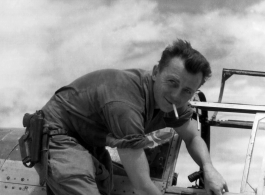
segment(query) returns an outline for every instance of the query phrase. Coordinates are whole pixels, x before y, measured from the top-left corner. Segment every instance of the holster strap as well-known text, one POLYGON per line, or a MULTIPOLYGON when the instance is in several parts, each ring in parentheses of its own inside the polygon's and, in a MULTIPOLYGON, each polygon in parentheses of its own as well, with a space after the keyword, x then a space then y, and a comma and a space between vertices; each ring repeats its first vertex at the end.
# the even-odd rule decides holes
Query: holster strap
POLYGON ((45 183, 47 178, 48 170, 46 169, 48 169, 47 165, 48 161, 48 157, 49 143, 49 137, 52 136, 59 135, 63 135, 67 134, 67 131, 64 129, 50 129, 52 128, 47 124, 44 125, 43 134, 42 144, 41 157, 40 170, 41 170, 39 174, 40 176, 40 184, 42 187, 45 183))
POLYGON ((64 129, 49 129, 49 133, 47 133, 51 136, 58 135, 67 135, 67 131, 64 129))

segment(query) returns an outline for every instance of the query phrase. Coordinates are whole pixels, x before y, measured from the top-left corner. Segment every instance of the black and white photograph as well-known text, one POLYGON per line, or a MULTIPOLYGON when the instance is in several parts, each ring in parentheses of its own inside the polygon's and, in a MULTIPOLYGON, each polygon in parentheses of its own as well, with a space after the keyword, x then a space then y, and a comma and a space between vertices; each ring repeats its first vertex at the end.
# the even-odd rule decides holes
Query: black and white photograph
POLYGON ((24 0, 1 0, 0 7, 0 195, 182 195, 265 195, 265 0, 259 0, 40 0, 36 1, 24 0))

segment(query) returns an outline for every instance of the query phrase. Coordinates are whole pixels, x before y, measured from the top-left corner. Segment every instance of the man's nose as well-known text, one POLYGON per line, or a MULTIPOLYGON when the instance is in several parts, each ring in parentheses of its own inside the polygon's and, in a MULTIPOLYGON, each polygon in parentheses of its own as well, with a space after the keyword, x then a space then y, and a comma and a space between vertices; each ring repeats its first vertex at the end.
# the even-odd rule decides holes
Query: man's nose
POLYGON ((174 105, 175 103, 177 107, 179 103, 180 105, 181 99, 181 91, 179 89, 175 89, 177 90, 172 91, 171 95, 174 105))

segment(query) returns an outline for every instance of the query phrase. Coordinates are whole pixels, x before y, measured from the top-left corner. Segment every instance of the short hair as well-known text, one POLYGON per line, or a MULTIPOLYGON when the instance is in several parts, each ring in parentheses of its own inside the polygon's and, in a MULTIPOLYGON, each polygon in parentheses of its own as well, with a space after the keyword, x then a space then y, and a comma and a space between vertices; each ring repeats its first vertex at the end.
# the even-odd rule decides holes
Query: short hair
POLYGON ((186 41, 179 39, 175 40, 172 45, 167 46, 163 52, 160 60, 158 66, 158 70, 161 72, 164 68, 168 66, 171 59, 175 57, 178 57, 183 60, 186 70, 190 73, 196 74, 197 73, 202 72, 203 76, 202 83, 203 85, 206 81, 206 80, 210 78, 212 73, 211 68, 209 63, 203 55, 196 50, 192 48, 190 43, 186 41))

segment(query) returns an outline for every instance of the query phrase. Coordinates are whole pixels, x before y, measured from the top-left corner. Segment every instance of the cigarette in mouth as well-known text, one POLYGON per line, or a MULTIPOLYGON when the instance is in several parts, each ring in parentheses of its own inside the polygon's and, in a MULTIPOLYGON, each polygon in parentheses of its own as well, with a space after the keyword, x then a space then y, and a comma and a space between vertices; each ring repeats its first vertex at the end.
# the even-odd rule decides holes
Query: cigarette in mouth
POLYGON ((173 105, 173 109, 175 114, 175 116, 178 120, 179 118, 178 114, 175 104, 171 104, 173 105))

